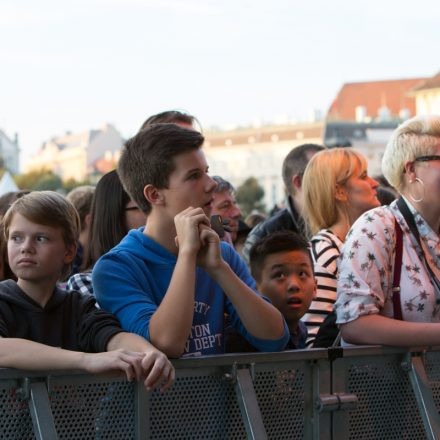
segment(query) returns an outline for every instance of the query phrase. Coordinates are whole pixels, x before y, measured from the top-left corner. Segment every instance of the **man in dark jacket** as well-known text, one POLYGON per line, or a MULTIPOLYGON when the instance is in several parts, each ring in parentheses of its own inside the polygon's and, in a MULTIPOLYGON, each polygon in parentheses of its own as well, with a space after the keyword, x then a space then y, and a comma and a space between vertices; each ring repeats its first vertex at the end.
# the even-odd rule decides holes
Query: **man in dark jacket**
POLYGON ((249 253, 252 246, 260 239, 274 232, 281 230, 289 230, 306 236, 306 230, 304 221, 300 214, 303 202, 303 197, 301 188, 302 182, 302 177, 307 164, 313 155, 326 147, 315 144, 304 144, 292 149, 283 161, 282 171, 282 175, 287 194, 286 207, 278 212, 273 216, 258 225, 252 230, 248 236, 243 249, 243 256, 248 265, 249 263, 249 253))

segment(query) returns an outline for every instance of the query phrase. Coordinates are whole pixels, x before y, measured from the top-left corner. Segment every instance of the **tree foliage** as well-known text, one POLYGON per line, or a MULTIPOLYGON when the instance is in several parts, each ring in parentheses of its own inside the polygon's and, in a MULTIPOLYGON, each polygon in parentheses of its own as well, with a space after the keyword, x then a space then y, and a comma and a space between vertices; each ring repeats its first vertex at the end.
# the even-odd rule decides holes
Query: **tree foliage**
POLYGON ((66 193, 70 192, 70 191, 79 186, 88 185, 92 185, 91 181, 90 179, 86 179, 82 181, 78 181, 72 178, 70 178, 63 182, 63 187, 66 191, 66 193))
POLYGON ((43 169, 33 171, 23 174, 15 176, 14 177, 15 182, 20 189, 39 190, 60 190, 63 186, 62 181, 60 177, 51 171, 43 169))
POLYGON ((239 205, 242 211, 244 217, 250 214, 253 210, 257 210, 261 212, 265 212, 265 208, 264 204, 262 200, 264 196, 264 190, 259 184, 255 177, 250 177, 243 182, 243 184, 238 187, 236 193, 236 198, 239 205))

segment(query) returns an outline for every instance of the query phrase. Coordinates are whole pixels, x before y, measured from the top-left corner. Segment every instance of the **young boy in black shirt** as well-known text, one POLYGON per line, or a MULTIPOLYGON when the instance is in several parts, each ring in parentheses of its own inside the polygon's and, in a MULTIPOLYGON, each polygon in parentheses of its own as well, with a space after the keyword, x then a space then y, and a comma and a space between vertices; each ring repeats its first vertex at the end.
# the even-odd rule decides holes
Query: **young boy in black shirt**
POLYGON ((62 196, 52 191, 31 192, 15 202, 4 216, 4 231, 7 242, 9 265, 19 280, 7 280, 0 283, 0 366, 32 370, 59 369, 82 369, 92 373, 100 373, 120 370, 125 372, 128 380, 144 380, 145 388, 150 389, 162 383, 162 391, 169 387, 174 379, 174 370, 166 356, 141 337, 134 334, 123 332, 117 319, 112 315, 96 307, 94 298, 75 292, 66 292, 56 287, 57 281, 69 274, 71 264, 75 255, 79 229, 79 217, 73 205, 62 196))

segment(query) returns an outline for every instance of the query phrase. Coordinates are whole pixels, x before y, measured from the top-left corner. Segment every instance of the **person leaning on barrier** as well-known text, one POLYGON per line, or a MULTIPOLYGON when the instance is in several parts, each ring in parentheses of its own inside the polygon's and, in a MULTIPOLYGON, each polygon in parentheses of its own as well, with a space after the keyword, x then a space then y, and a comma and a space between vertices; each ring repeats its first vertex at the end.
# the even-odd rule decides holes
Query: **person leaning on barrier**
POLYGON ((80 369, 93 373, 125 372, 128 380, 143 380, 147 390, 160 385, 165 391, 174 381, 174 369, 167 357, 139 335, 123 332, 117 319, 112 315, 97 308, 93 297, 75 292, 66 292, 56 287, 57 281, 70 273, 70 267, 76 252, 76 245, 79 233, 79 217, 73 205, 60 194, 48 191, 30 193, 17 200, 6 213, 4 220, 4 230, 7 241, 9 263, 18 280, 7 280, 0 283, 0 366, 30 370, 80 369))
POLYGON ((142 335, 170 356, 218 354, 224 352, 224 313, 228 312, 235 327, 247 339, 263 351, 283 350, 288 338, 287 326, 280 312, 255 291, 255 283, 242 260, 231 246, 223 242, 211 227, 210 216, 216 183, 208 174, 208 167, 202 148, 204 138, 199 132, 181 127, 175 124, 154 124, 126 142, 118 166, 118 172, 125 189, 148 218, 146 228, 131 231, 121 242, 95 264, 92 274, 95 295, 101 307, 116 314, 124 328, 142 335))
MULTIPOLYGON (((314 274, 318 284, 317 296, 312 302, 310 309, 302 319, 309 331, 308 346, 313 344, 322 324, 326 318, 333 310, 333 305, 336 300, 336 291, 338 270, 337 263, 344 240, 350 227, 358 217, 366 211, 379 206, 376 191, 378 183, 368 175, 366 158, 361 154, 350 148, 333 148, 320 151, 312 157, 305 170, 302 183, 304 204, 303 214, 313 236, 310 240, 311 246, 311 253, 314 263, 314 274)), ((338 333, 337 327, 333 325, 335 339, 338 333)), ((328 331, 332 327, 325 327, 328 331)))
MULTIPOLYGON (((258 291, 270 299, 272 303, 283 315, 288 325, 290 336, 286 349, 301 349, 306 348, 307 326, 300 320, 310 307, 310 303, 316 294, 317 285, 314 277, 312 260, 307 240, 299 234, 288 231, 278 231, 261 239, 250 250, 250 263, 251 273, 256 281, 258 291)), ((257 351, 228 327, 226 335, 226 348, 227 352, 257 351)))
POLYGON ((304 144, 292 149, 283 161, 282 171, 282 175, 287 195, 286 208, 278 211, 271 217, 257 225, 249 234, 243 248, 243 258, 249 264, 249 253, 252 246, 260 239, 274 232, 281 230, 288 230, 299 233, 306 236, 307 232, 301 213, 303 204, 302 187, 302 177, 307 164, 313 155, 326 148, 316 144, 304 144))
POLYGON ((348 235, 342 251, 337 289, 338 296, 335 307, 344 342, 356 344, 377 344, 403 346, 440 345, 440 240, 439 236, 440 220, 440 116, 414 117, 400 125, 394 132, 386 147, 382 162, 382 172, 400 194, 400 198, 389 205, 376 208, 362 215, 353 225, 348 235))

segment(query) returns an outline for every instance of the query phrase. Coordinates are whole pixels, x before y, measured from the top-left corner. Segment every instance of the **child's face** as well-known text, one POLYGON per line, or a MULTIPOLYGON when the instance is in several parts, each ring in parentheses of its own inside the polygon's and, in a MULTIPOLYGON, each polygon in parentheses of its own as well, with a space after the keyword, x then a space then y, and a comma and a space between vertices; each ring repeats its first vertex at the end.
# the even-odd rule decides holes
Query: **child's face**
POLYGON ((56 282, 59 278, 65 264, 70 264, 74 258, 76 249, 74 245, 68 247, 64 242, 61 228, 41 225, 32 222, 17 212, 13 217, 10 224, 7 246, 9 263, 12 270, 18 278, 18 283, 23 282, 38 284, 48 282, 56 282))
POLYGON ((305 251, 299 250, 294 251, 285 251, 267 255, 265 259, 261 273, 261 280, 256 284, 259 292, 270 299, 275 307, 283 314, 289 327, 296 327, 299 320, 308 310, 311 302, 316 293, 316 283, 309 255, 305 251))
POLYGON ((170 174, 168 188, 160 190, 164 197, 166 206, 173 217, 190 206, 196 208, 200 207, 204 210, 206 215, 210 218, 213 199, 213 191, 217 184, 208 174, 208 166, 204 154, 199 148, 198 149, 183 153, 174 157, 175 170, 170 174))

